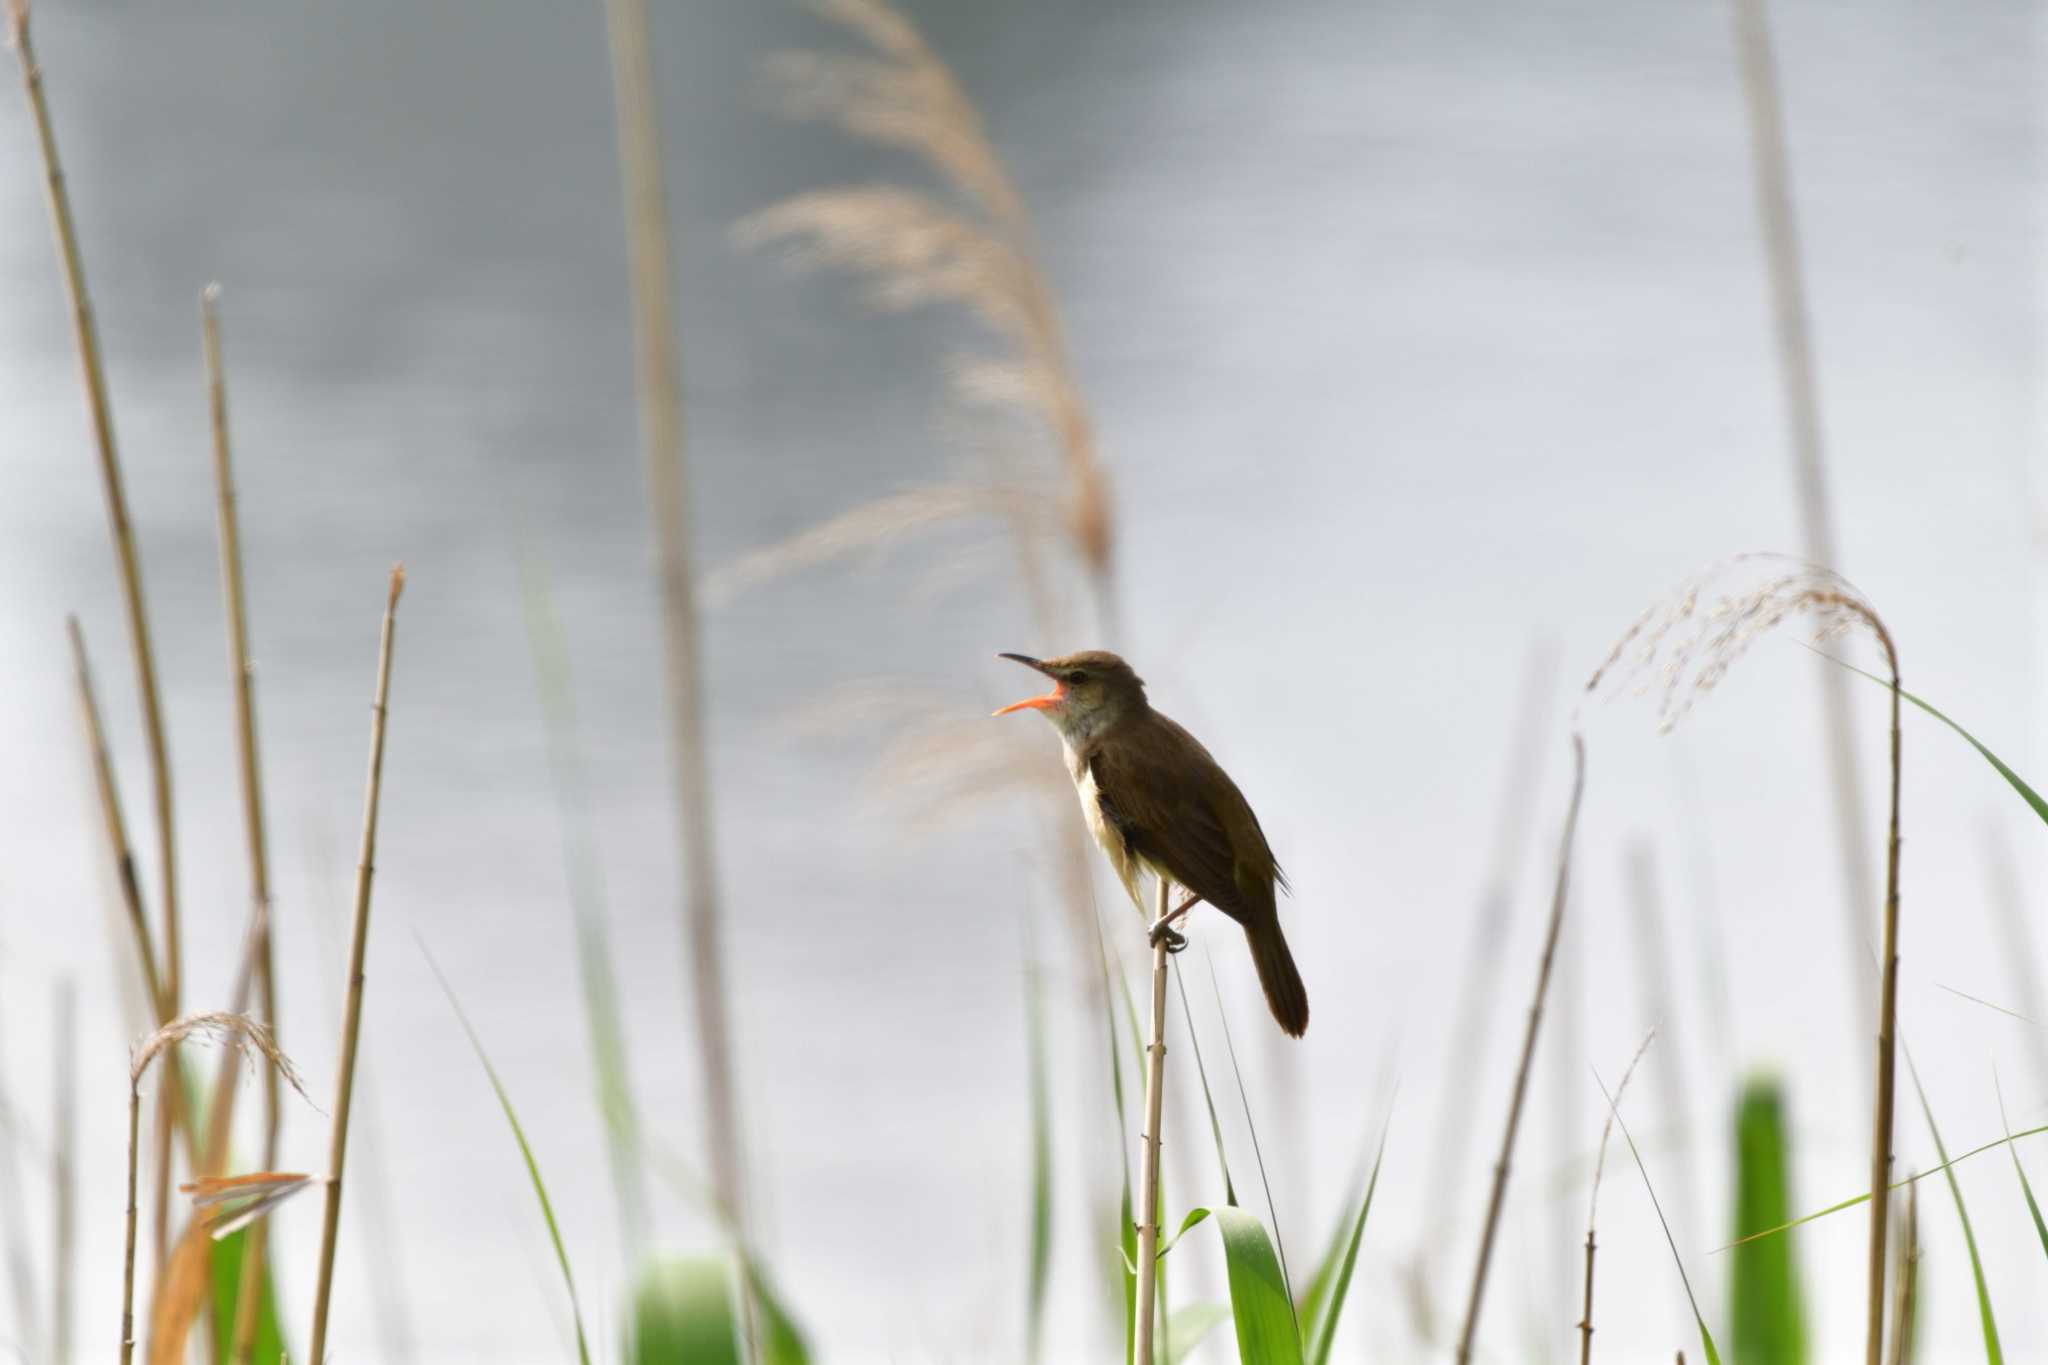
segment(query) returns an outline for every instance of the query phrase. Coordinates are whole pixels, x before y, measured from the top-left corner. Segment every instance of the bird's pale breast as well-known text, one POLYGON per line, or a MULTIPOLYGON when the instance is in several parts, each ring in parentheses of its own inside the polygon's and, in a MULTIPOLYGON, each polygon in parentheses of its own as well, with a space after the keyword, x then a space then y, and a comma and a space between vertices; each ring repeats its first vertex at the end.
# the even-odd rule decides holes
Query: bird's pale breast
POLYGON ((1142 873, 1155 870, 1145 866, 1144 860, 1132 853, 1123 837, 1104 817, 1098 787, 1087 759, 1069 746, 1066 750, 1066 758, 1082 809, 1087 827, 1135 905, 1143 912, 1147 909, 1141 884, 1142 873))

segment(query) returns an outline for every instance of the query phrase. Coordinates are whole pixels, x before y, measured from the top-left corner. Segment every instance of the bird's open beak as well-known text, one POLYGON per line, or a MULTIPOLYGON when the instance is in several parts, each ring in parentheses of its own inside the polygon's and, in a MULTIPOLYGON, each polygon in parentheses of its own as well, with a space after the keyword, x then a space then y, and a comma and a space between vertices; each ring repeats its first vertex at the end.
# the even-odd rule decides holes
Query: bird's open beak
MULTIPOLYGON (((1047 709, 1063 700, 1065 695, 1062 687, 1056 680, 1053 690, 1047 694, 1022 700, 1003 707, 991 714, 1000 716, 1027 709, 1047 709)), ((997 657, 1011 660, 1041 672, 1047 671, 1041 661, 1030 656, 1013 653, 1001 653, 997 657)))

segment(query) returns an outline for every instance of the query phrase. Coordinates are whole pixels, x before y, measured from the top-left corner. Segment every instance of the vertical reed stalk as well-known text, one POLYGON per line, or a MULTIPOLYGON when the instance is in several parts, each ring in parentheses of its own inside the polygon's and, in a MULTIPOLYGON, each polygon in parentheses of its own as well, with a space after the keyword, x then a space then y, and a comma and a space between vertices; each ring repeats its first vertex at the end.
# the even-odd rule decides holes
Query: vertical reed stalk
POLYGON ((1458 1365, 1467 1365, 1472 1356, 1495 1240, 1504 1205, 1512 1155, 1528 1085, 1545 1002, 1566 908, 1570 863, 1584 784, 1584 747, 1582 737, 1575 733, 1572 738, 1574 762, 1573 786, 1562 838, 1551 914, 1513 1090, 1499 1156, 1495 1164, 1493 1183, 1456 1357, 1458 1365))
MULTIPOLYGON (((251 953, 261 1021, 278 1037, 267 841, 255 713, 253 668, 249 651, 246 600, 218 313, 219 285, 209 285, 201 295, 201 328, 213 442, 218 532, 231 673, 236 716, 236 743, 241 796, 250 868, 251 906, 251 953)), ((242 1259, 229 1358, 234 1365, 249 1365, 266 1262, 268 1219, 258 1219, 249 1229, 242 1259)), ((265 1069, 263 1171, 277 1168, 281 1108, 280 1081, 274 1070, 265 1069)), ((225 1153, 224 1133, 216 1149, 225 1153)))
POLYGON ((1638 1065, 1656 1035, 1654 1026, 1645 1036, 1630 1060, 1614 1092, 1602 1129, 1590 1190, 1585 1248, 1582 1317, 1577 1326, 1581 1334, 1580 1365, 1590 1365, 1592 1352, 1594 1284, 1596 1241, 1597 1202, 1604 1171, 1604 1159, 1619 1108, 1638 1065))
MULTIPOLYGON (((664 629, 665 664, 681 853, 687 881, 685 902, 689 967, 695 1000, 700 1068, 704 1087, 712 1193, 735 1241, 747 1247, 744 1169, 722 951, 697 609, 690 550, 690 491, 684 460, 683 417, 667 208, 646 0, 607 0, 606 11, 616 108, 633 306, 636 374, 645 462, 655 526, 664 629)), ((751 1342, 752 1293, 741 1276, 741 1294, 751 1342)))
POLYGON ((1888 1365, 1906 1365, 1911 1356, 1916 1295, 1917 1267, 1920 1255, 1917 1233, 1917 1179, 1907 1185, 1906 1206, 1898 1243, 1899 1263, 1894 1290, 1892 1333, 1888 1365))
MULTIPOLYGON (((1781 99, 1764 0, 1735 0, 1735 33, 1752 150, 1753 186, 1767 269, 1782 395, 1792 451, 1804 556, 1816 565, 1841 568, 1828 495, 1820 407, 1781 99)), ((1833 781, 1838 844, 1846 896, 1843 922, 1856 1020, 1868 1019, 1872 1006, 1866 973, 1866 918, 1874 896, 1866 860, 1870 841, 1863 814, 1861 765, 1853 739, 1847 679, 1834 669, 1822 669, 1819 680, 1827 757, 1833 781)))
POLYGON ((1885 1304, 1888 1210, 1894 1112, 1898 967, 1901 762, 1900 677, 1897 655, 1888 632, 1872 612, 1868 619, 1884 650, 1890 674, 1890 793, 1885 906, 1884 910, 1876 1088, 1871 1159, 1870 1235, 1867 1265, 1867 1336, 1866 1365, 1882 1365, 1885 1304))
POLYGON ((336 1096, 330 1132, 329 1162, 309 1359, 315 1362, 326 1361, 326 1336, 356 1059, 358 1050, 365 965, 395 623, 395 610, 405 582, 403 565, 393 568, 381 626, 364 815, 357 874, 336 1096))
POLYGON ((131 1084, 128 1109, 124 1265, 123 1276, 120 1365, 131 1365, 134 1350, 133 1311, 138 1213, 138 1150, 141 1070, 131 1069, 131 1084))
POLYGON ((68 975, 58 982, 53 1023, 54 1075, 52 1166, 53 1203, 52 1288, 50 1331, 51 1358, 55 1365, 71 1365, 72 1274, 74 1269, 77 1184, 72 1156, 76 1140, 75 1067, 76 992, 68 975))
MULTIPOLYGON (((182 977, 171 778, 155 663, 143 592, 140 559, 128 511, 98 333, 40 67, 33 50, 28 0, 7 0, 8 38, 16 51, 37 136, 54 236, 69 301, 111 534, 118 565, 150 760, 161 880, 164 938, 161 1021, 177 1012, 182 977)), ((170 1126, 180 1099, 177 1086, 165 1087, 159 1132, 156 1236, 159 1261, 163 1253, 169 1184, 170 1126)))
MULTIPOLYGON (((1159 1160, 1163 1107, 1167 976, 1169 959, 1166 939, 1162 936, 1153 946, 1149 1037, 1146 1049, 1145 1101, 1145 1126, 1141 1134, 1142 1150, 1139 1187, 1137 1293, 1134 1320, 1133 1365, 1153 1365, 1153 1342, 1158 1273, 1159 1210, 1158 1205, 1159 1160)), ((1158 879, 1156 919, 1163 919, 1169 911, 1169 881, 1163 876, 1158 879)))

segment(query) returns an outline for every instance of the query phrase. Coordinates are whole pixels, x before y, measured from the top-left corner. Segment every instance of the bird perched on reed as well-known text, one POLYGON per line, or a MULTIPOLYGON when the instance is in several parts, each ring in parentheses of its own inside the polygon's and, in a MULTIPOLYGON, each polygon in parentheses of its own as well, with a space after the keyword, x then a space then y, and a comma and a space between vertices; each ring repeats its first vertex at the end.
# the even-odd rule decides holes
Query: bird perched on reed
POLYGON ((1186 889, 1187 898, 1151 925, 1152 941, 1176 951, 1186 942, 1172 922, 1205 900, 1243 927, 1270 1010, 1286 1034, 1301 1037, 1309 1021, 1306 991, 1279 924, 1275 892, 1288 886, 1251 807, 1231 778, 1188 731, 1150 706, 1143 681, 1121 657, 1104 651, 1086 651, 1048 660, 1010 652, 1001 655, 1050 677, 1053 690, 999 709, 998 716, 1025 709, 1040 711, 1059 732, 1088 827, 1133 901, 1144 911, 1140 874, 1147 872, 1186 889))

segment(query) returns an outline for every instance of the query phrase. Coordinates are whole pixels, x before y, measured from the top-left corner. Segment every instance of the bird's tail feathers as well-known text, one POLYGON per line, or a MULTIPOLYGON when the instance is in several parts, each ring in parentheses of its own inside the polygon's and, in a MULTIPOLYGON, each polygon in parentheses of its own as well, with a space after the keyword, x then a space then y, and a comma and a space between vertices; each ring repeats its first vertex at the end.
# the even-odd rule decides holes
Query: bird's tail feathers
POLYGON ((1246 933, 1261 985, 1275 1019, 1288 1035, 1300 1038, 1305 1032, 1310 1017, 1305 987, 1276 917, 1261 925, 1247 926, 1246 933))

